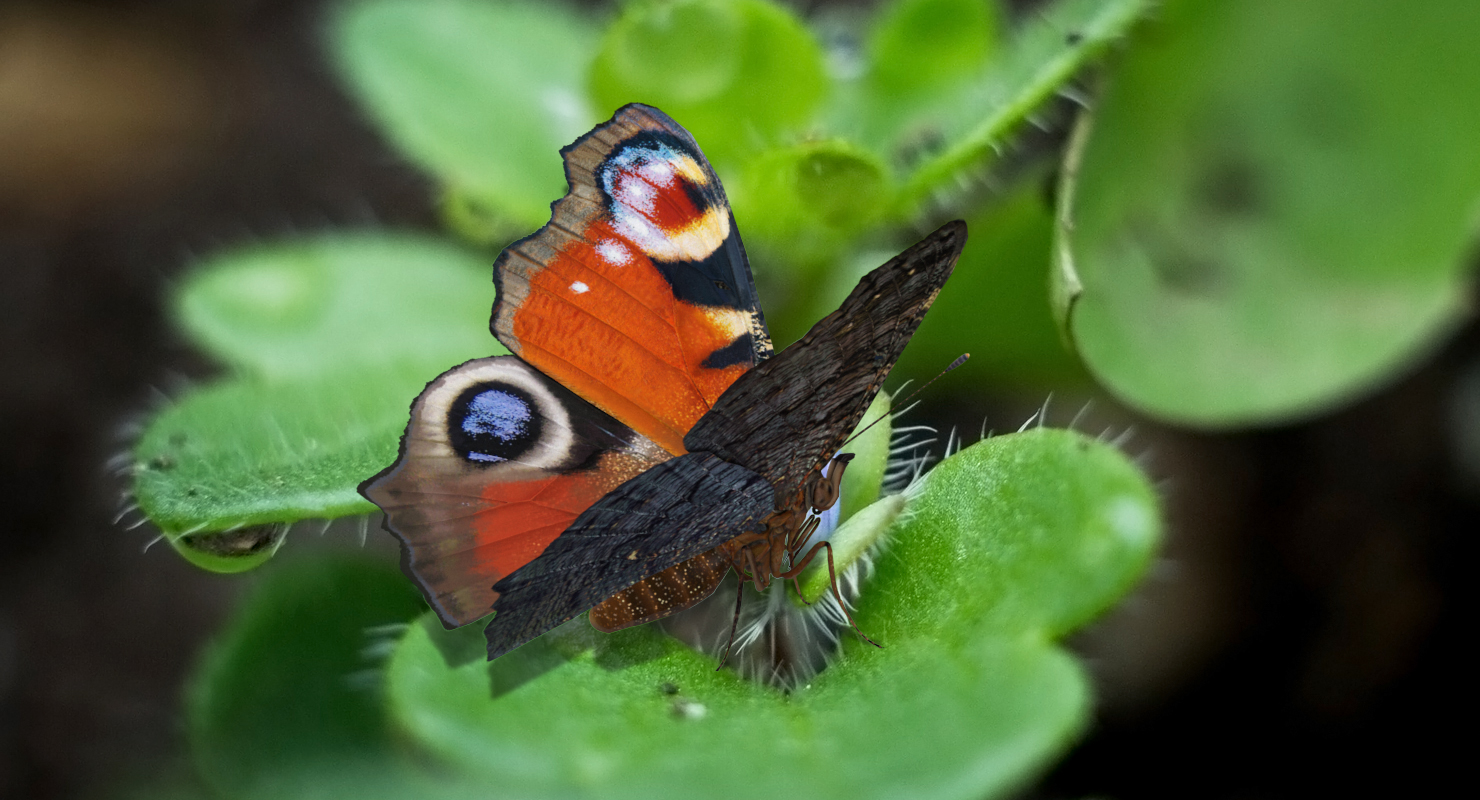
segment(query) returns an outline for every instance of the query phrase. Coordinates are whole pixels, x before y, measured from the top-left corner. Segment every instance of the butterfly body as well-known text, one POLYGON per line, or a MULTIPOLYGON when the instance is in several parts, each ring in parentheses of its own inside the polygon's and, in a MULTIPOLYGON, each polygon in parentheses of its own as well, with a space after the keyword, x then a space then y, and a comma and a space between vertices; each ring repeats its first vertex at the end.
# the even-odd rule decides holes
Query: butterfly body
POLYGON ((794 577, 819 550, 806 548, 820 512, 834 505, 849 454, 838 454, 954 265, 965 239, 965 224, 952 222, 864 278, 846 301, 795 344, 774 355, 741 242, 720 182, 689 134, 658 110, 633 104, 562 151, 571 191, 552 205, 552 221, 537 233, 509 246, 495 263, 492 332, 515 355, 470 361, 439 377, 415 400, 398 461, 360 489, 386 512, 386 526, 403 544, 403 566, 449 628, 496 612, 487 627, 490 659, 589 609, 592 625, 607 631, 657 619, 703 600, 730 570, 762 589, 774 579, 794 577))

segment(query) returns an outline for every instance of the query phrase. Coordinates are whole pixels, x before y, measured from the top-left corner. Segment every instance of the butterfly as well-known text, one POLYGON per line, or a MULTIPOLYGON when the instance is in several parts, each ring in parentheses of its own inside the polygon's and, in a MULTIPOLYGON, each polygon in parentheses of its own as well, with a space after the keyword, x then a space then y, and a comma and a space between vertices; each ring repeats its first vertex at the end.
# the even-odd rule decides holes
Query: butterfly
POLYGON ((588 610, 591 625, 607 632, 668 616, 709 596, 731 569, 762 590, 774 579, 794 579, 825 543, 803 550, 822 512, 835 504, 849 455, 836 453, 860 420, 950 273, 966 240, 965 223, 952 221, 863 278, 845 301, 794 344, 775 355, 737 228, 721 183, 690 133, 656 108, 632 103, 561 151, 569 187, 544 228, 506 248, 494 263, 495 300, 490 330, 513 355, 471 360, 439 376, 415 399, 396 463, 361 485, 360 492, 385 512, 385 526, 402 544, 402 566, 445 626, 454 628, 494 613, 485 631, 491 660, 588 610))

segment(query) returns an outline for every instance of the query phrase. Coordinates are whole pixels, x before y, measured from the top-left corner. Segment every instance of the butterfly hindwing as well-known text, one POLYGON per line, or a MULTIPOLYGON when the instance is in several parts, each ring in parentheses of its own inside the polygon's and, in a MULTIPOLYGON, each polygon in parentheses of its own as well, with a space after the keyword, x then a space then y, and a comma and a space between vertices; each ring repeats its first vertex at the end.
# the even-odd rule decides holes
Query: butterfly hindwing
POLYGON ((706 453, 689 453, 653 467, 606 496, 584 512, 532 562, 495 584, 495 615, 486 629, 489 658, 495 658, 585 611, 638 582, 705 553, 747 531, 760 530, 775 506, 771 484, 760 475, 706 453))
POLYGON ((386 513, 386 527, 403 545, 403 570, 416 582, 444 624, 452 628, 487 615, 497 596, 493 584, 538 557, 582 512, 629 479, 670 458, 667 451, 569 392, 513 356, 470 361, 434 379, 414 402, 397 463, 362 485, 360 491, 386 513))
POLYGON ((683 454, 682 437, 737 377, 770 355, 772 349, 747 261, 723 188, 693 138, 661 111, 633 103, 562 151, 570 191, 552 205, 552 220, 538 232, 508 247, 494 264, 498 294, 491 325, 494 335, 516 355, 674 454, 683 454))
POLYGON ((818 322, 803 338, 741 377, 684 438, 687 450, 711 453, 767 477, 779 497, 790 496, 813 470, 821 467, 838 449, 860 420, 953 269, 966 240, 966 223, 958 221, 946 224, 903 253, 863 277, 838 310, 818 322))

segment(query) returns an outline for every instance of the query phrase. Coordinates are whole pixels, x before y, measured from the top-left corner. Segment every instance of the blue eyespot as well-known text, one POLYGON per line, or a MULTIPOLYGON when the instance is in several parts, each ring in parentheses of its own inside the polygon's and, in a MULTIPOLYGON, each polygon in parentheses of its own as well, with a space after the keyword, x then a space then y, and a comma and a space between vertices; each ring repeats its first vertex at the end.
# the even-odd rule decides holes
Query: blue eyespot
POLYGON ((470 461, 489 464, 515 460, 533 448, 540 438, 542 424, 530 395, 521 388, 505 383, 483 383, 465 390, 451 406, 448 421, 448 438, 457 453, 470 461))

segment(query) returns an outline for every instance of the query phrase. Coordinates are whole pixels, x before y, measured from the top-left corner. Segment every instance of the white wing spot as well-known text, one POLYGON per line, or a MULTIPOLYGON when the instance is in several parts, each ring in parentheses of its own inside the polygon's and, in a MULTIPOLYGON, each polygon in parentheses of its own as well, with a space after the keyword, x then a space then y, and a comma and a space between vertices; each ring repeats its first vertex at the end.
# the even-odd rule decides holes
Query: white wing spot
POLYGON ((577 281, 571 284, 569 288, 573 292, 577 294, 582 294, 589 291, 589 286, 583 282, 577 281))
POLYGON ((630 252, 620 243, 614 240, 604 240, 595 248, 599 257, 607 263, 620 266, 629 264, 632 260, 630 252))

